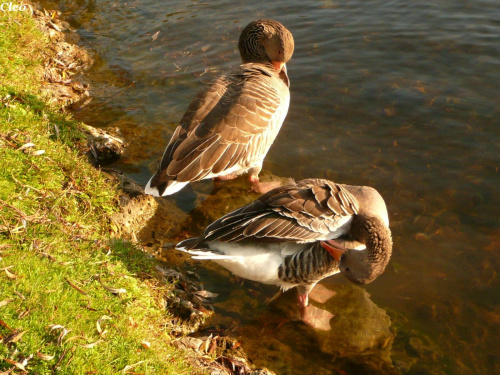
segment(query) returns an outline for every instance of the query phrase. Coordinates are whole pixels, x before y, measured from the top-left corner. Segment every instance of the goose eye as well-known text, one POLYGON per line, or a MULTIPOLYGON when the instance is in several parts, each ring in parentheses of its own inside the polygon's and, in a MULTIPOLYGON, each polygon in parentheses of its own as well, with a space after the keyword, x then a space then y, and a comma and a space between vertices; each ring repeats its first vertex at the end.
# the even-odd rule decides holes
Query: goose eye
POLYGON ((350 272, 350 268, 346 268, 345 270, 346 272, 350 272))

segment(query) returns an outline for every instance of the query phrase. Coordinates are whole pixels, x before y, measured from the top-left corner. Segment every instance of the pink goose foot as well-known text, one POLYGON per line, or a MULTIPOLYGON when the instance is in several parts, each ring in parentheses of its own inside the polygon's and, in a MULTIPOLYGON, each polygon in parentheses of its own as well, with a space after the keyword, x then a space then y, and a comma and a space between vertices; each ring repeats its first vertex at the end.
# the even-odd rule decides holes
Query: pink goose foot
POLYGON ((330 330, 330 320, 334 315, 326 310, 321 309, 314 306, 308 306, 308 295, 303 295, 299 294, 298 296, 301 319, 304 323, 314 328, 319 330, 326 331, 330 330))

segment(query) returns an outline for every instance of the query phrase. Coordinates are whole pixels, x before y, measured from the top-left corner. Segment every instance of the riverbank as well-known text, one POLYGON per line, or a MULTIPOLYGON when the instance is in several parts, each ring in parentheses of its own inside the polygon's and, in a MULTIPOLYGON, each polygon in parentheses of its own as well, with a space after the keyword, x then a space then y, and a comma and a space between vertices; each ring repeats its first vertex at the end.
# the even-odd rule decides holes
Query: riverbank
POLYGON ((89 87, 81 73, 92 64, 92 54, 71 43, 77 39, 56 11, 36 10, 32 12, 0 12, 0 103, 0 321, 0 371, 10 372, 88 374, 136 373, 147 374, 165 373, 178 374, 252 372, 239 347, 237 360, 228 353, 235 344, 229 339, 213 335, 198 338, 188 337, 211 314, 210 295, 196 279, 196 275, 187 275, 161 265, 134 241, 135 233, 141 229, 141 223, 166 203, 143 195, 140 188, 116 172, 108 174, 95 167, 108 148, 99 146, 113 141, 117 157, 124 141, 74 121, 67 106, 85 104, 89 99, 89 87), (130 215, 132 206, 138 206, 137 215, 130 215))

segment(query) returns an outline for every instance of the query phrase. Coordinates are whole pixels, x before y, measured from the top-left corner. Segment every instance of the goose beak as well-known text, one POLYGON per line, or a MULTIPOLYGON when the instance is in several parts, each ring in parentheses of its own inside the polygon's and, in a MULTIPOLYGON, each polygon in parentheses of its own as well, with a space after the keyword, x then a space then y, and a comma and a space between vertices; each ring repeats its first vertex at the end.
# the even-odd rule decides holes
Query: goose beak
POLYGON ((346 250, 345 248, 336 242, 332 240, 329 240, 325 241, 321 241, 320 243, 323 248, 330 253, 331 256, 339 263, 340 263, 341 256, 345 254, 346 250))
POLYGON ((286 64, 283 62, 270 61, 278 73, 280 78, 287 86, 288 87, 290 87, 290 84, 287 72, 286 64))
MULTIPOLYGON (((282 69, 285 65, 285 63, 283 62, 271 61, 272 64, 276 70, 277 71, 280 73, 282 69)), ((286 68, 285 69, 286 71, 286 68)))

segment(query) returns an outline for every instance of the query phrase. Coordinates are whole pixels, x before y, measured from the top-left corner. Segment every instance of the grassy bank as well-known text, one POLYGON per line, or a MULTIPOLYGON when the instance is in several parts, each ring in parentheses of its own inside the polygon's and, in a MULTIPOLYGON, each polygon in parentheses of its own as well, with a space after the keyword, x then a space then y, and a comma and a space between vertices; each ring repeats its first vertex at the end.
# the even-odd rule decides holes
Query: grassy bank
POLYGON ((82 151, 85 139, 76 122, 49 104, 43 95, 43 68, 48 40, 36 27, 32 19, 24 12, 0 12, 0 372, 12 369, 16 372, 73 374, 152 373, 194 373, 186 363, 182 353, 167 344, 170 339, 163 298, 168 286, 161 286, 152 278, 154 261, 128 243, 114 238, 109 226, 109 217, 117 208, 117 194, 104 175, 90 165, 82 151))

